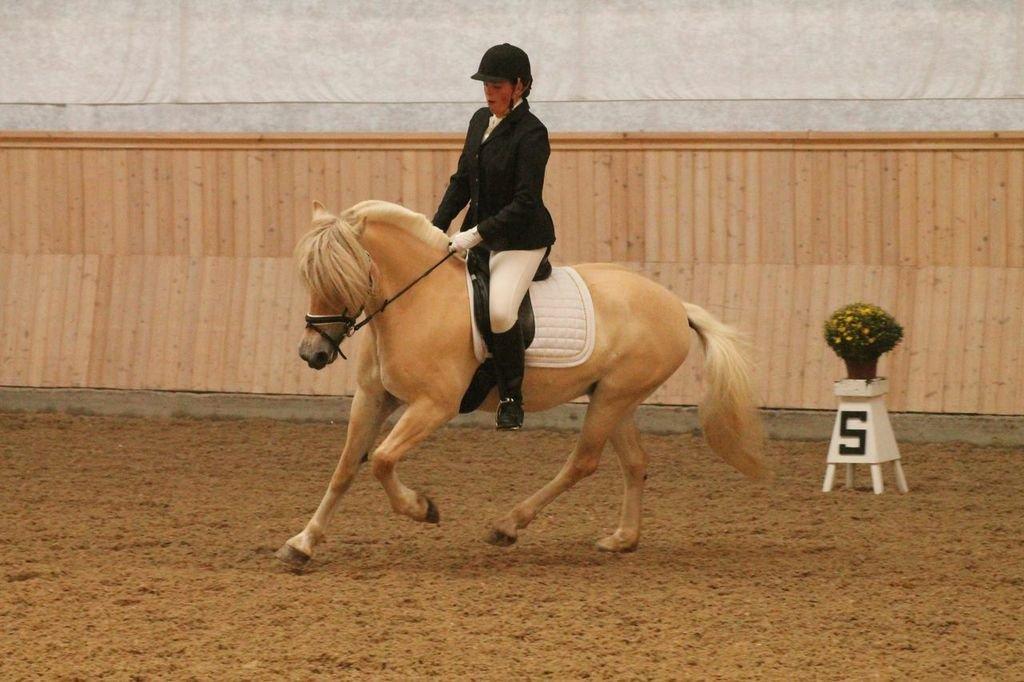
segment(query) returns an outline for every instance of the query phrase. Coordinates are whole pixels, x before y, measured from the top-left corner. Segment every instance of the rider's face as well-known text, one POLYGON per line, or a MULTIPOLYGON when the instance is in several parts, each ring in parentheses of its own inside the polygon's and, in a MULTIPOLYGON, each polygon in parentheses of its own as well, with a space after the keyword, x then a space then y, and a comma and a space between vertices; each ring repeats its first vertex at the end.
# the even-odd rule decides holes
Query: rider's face
POLYGON ((514 87, 510 81, 503 80, 499 81, 484 81, 484 92, 486 101, 490 110, 493 115, 502 117, 508 113, 513 105, 519 100, 523 91, 522 81, 518 79, 514 87))

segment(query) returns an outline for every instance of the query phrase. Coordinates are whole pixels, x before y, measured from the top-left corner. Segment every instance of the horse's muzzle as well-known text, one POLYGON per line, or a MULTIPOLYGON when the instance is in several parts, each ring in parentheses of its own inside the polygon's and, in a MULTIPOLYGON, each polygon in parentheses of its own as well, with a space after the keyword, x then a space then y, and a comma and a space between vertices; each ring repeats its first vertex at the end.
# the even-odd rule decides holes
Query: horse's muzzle
POLYGON ((310 368, 317 370, 324 368, 330 362, 330 354, 324 351, 318 351, 311 356, 311 357, 307 359, 307 363, 310 368))

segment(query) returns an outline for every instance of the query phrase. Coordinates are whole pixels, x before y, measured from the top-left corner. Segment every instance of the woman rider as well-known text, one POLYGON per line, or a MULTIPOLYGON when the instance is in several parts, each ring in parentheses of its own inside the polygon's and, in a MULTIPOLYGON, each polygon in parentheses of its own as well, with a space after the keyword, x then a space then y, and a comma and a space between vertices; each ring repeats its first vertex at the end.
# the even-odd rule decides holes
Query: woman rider
POLYGON ((519 430, 523 421, 521 385, 524 369, 523 335, 517 320, 519 307, 534 276, 555 240, 552 218, 541 200, 545 170, 550 151, 547 128, 530 112, 527 100, 532 84, 530 61, 524 50, 506 43, 487 49, 473 78, 483 82, 487 107, 479 109, 471 118, 461 157, 432 222, 444 232, 468 201, 470 206, 460 232, 451 239, 451 249, 460 252, 475 248, 490 260, 490 321, 493 334, 492 348, 500 399, 496 420, 498 430, 519 430))

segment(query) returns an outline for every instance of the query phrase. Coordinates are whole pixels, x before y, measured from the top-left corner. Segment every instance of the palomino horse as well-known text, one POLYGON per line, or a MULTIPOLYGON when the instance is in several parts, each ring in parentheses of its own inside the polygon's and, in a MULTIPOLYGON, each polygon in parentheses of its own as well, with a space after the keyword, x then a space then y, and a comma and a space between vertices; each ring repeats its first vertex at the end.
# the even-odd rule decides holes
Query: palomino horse
MULTIPOLYGON (((523 388, 527 411, 543 411, 586 394, 590 397, 581 433, 564 466, 551 481, 495 522, 487 541, 509 546, 547 504, 596 469, 605 444, 610 439, 620 460, 626 488, 617 530, 597 543, 601 550, 621 552, 636 549, 640 533, 642 496, 647 463, 634 414, 641 402, 672 375, 688 355, 692 328, 704 346, 709 390, 701 410, 702 429, 713 451, 750 478, 764 478, 769 473, 761 454, 762 438, 750 380, 749 363, 738 341, 738 334, 698 306, 683 302, 661 286, 613 264, 575 265, 591 292, 595 310, 597 339, 590 359, 574 368, 527 368, 523 388)), ((434 502, 401 483, 395 466, 410 450, 459 413, 460 401, 476 369, 464 264, 453 257, 442 264, 371 320, 357 362, 357 384, 344 448, 323 500, 302 532, 287 540, 276 556, 292 565, 306 564, 324 535, 342 495, 346 492, 386 418, 402 404, 408 407, 368 460, 394 511, 425 523, 440 521, 434 502)), ((310 317, 347 315, 347 320, 309 325, 300 345, 300 356, 317 370, 334 361, 359 312, 379 310, 385 301, 438 263, 448 249, 448 239, 423 216, 388 202, 365 201, 336 217, 314 202, 313 227, 296 246, 299 273, 310 291, 310 317)), ((493 411, 497 402, 494 390, 480 408, 493 411)))

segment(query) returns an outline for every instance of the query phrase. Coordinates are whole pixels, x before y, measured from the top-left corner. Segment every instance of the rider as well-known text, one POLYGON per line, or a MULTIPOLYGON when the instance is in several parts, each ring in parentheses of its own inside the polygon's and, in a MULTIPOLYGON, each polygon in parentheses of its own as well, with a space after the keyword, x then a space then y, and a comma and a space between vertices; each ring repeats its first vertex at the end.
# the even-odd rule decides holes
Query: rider
POLYGON ((445 233, 453 219, 469 201, 469 208, 460 232, 451 239, 451 249, 462 252, 474 247, 490 259, 490 321, 493 334, 492 352, 494 359, 500 399, 496 420, 498 430, 516 430, 522 426, 523 414, 521 387, 524 370, 524 345, 522 331, 517 320, 519 307, 533 278, 555 240, 553 221, 542 199, 545 169, 550 152, 547 129, 529 110, 527 98, 533 85, 529 58, 521 48, 505 43, 487 49, 473 78, 483 82, 487 107, 479 109, 471 118, 461 157, 432 222, 445 233))

